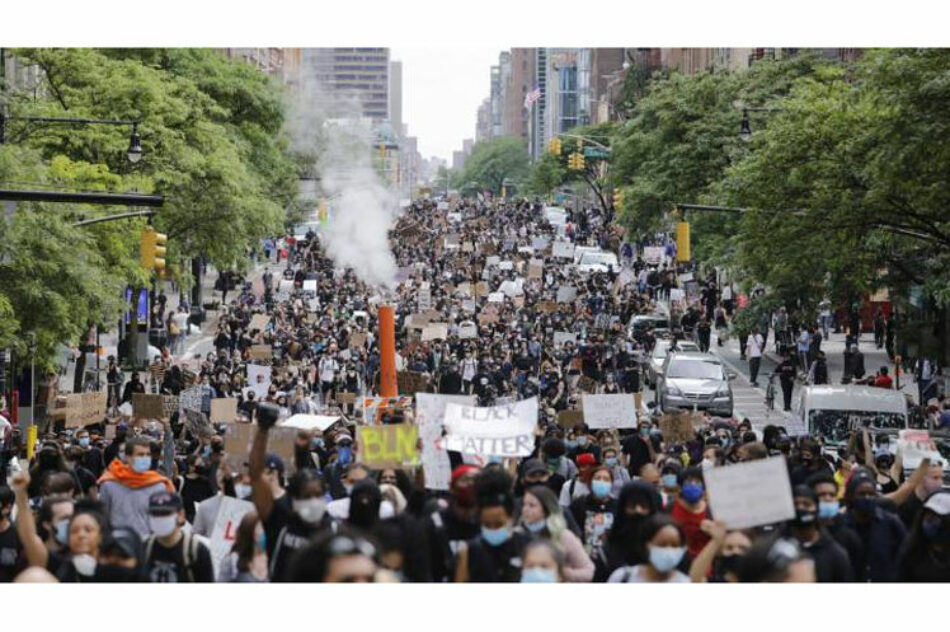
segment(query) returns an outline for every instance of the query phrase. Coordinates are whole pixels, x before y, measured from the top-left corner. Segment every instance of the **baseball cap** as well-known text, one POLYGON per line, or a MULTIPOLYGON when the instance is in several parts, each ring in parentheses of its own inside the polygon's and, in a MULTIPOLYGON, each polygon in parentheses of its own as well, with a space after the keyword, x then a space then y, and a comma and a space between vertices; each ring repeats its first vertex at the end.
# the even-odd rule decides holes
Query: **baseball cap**
POLYGON ((179 494, 172 492, 162 491, 151 495, 149 498, 149 504, 148 509, 149 513, 174 513, 183 509, 183 500, 179 494))
POLYGON ((522 474, 525 477, 541 474, 547 474, 548 471, 546 466, 538 459, 530 459, 524 463, 522 474))
POLYGON ((352 442, 352 436, 349 432, 345 430, 341 430, 336 434, 335 439, 335 443, 339 444, 346 441, 352 442))
POLYGON ((283 459, 278 455, 274 453, 269 453, 265 455, 264 465, 266 469, 275 470, 281 473, 285 472, 285 465, 283 459))
POLYGON ((143 556, 143 552, 142 541, 136 532, 128 528, 122 527, 114 529, 104 537, 100 550, 102 554, 118 553, 121 557, 141 560, 143 556))

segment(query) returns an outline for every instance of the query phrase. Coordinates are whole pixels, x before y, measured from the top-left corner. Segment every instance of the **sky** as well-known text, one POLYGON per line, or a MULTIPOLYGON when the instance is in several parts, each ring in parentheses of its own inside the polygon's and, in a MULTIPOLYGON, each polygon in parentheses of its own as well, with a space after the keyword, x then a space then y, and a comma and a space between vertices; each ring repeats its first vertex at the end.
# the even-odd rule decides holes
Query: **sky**
POLYGON ((426 160, 434 155, 444 159, 451 165, 452 151, 461 150, 463 138, 474 138, 479 104, 490 95, 490 67, 498 64, 498 56, 502 49, 486 47, 428 48, 394 47, 391 51, 391 60, 403 62, 403 118, 408 127, 409 136, 417 136, 419 151, 426 160))

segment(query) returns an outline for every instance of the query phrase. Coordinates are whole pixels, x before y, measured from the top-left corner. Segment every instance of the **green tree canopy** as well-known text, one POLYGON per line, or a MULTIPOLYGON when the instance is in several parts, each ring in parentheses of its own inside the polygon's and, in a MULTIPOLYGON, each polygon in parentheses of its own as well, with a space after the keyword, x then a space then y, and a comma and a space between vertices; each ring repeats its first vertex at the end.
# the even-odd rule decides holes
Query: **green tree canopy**
POLYGON ((500 137, 475 144, 471 155, 466 161, 461 183, 474 182, 498 195, 501 191, 504 180, 509 179, 521 187, 529 175, 529 156, 522 140, 514 137, 500 137))

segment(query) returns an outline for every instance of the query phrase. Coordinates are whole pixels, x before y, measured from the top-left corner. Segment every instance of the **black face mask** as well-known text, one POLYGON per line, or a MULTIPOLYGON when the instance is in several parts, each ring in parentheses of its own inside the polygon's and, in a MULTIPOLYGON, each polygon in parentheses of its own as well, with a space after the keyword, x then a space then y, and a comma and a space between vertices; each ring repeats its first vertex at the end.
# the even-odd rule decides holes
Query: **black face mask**
POLYGON ((128 568, 116 565, 103 565, 101 564, 97 566, 96 574, 99 581, 106 583, 135 583, 143 581, 139 568, 128 568))
POLYGON ((817 511, 812 511, 798 510, 797 508, 795 517, 793 520, 793 524, 800 527, 808 527, 817 523, 817 511))

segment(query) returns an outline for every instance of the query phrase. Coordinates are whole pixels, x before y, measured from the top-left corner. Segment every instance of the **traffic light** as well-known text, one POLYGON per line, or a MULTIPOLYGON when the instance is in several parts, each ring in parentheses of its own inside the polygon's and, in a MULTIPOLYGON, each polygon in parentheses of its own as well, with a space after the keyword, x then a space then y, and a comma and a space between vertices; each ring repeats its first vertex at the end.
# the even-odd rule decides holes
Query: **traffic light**
POLYGON ((573 170, 577 170, 579 171, 585 169, 585 159, 582 153, 573 153, 569 158, 569 168, 573 170))
POLYGON ((677 262, 687 262, 691 260, 690 241, 690 226, 688 222, 684 221, 678 221, 676 227, 677 262))
POLYGON ((155 270, 162 275, 165 268, 165 259, 167 240, 167 235, 156 232, 150 225, 144 231, 141 238, 141 245, 140 249, 141 265, 145 268, 151 270, 155 270))
POLYGON ((549 141, 548 149, 549 147, 549 152, 555 155, 561 155, 561 140, 555 137, 549 141))
POLYGON ((615 187, 613 195, 613 205, 616 210, 622 209, 624 204, 624 195, 622 190, 615 187))

